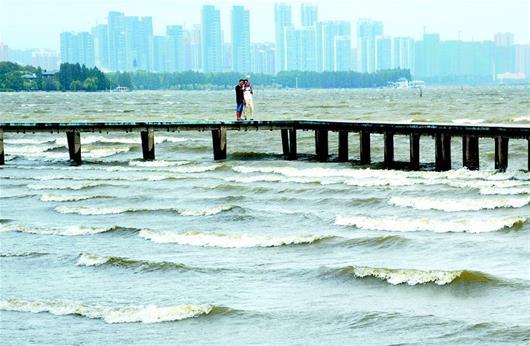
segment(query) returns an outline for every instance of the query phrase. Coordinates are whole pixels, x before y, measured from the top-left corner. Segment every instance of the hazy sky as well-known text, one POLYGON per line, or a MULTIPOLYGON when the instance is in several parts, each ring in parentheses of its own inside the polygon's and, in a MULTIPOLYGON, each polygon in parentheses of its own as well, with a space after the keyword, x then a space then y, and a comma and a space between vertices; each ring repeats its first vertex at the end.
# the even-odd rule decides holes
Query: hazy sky
MULTIPOLYGON (((251 10, 251 38, 252 42, 267 41, 274 41, 274 1, 252 0, 239 1, 217 0, 204 2, 200 0, 11 0, 0 0, 0 41, 14 48, 46 48, 59 50, 59 33, 65 31, 89 31, 92 26, 99 23, 106 23, 106 18, 109 11, 122 11, 127 15, 152 16, 155 34, 164 35, 166 25, 182 24, 188 27, 200 23, 200 9, 203 4, 212 4, 221 9, 221 19, 226 41, 230 41, 230 7, 235 4, 242 4, 251 10)), ((319 6, 319 20, 352 20, 352 33, 355 37, 355 23, 360 18, 366 17, 384 21, 384 35, 420 37, 425 27, 427 32, 439 32, 443 40, 460 38, 464 40, 481 40, 492 39, 494 32, 514 32, 516 43, 530 43, 530 0, 332 0, 292 1, 286 0, 293 8, 293 21, 299 25, 299 9, 302 2, 312 3, 319 6)))

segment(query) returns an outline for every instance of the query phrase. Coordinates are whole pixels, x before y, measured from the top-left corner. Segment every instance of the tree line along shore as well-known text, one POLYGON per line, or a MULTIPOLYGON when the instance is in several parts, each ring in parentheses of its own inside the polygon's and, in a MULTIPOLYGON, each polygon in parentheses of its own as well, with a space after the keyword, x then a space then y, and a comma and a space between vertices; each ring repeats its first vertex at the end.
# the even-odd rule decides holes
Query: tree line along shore
MULTIPOLYGON (((222 89, 232 88, 239 79, 246 76, 236 72, 216 73, 205 73, 190 71, 167 73, 157 73, 145 71, 104 73, 95 67, 90 68, 83 65, 66 63, 61 64, 58 72, 45 71, 38 67, 24 66, 10 62, 0 62, 0 91, 86 91, 90 92, 114 90, 119 87, 123 90, 189 90, 222 89)), ((405 69, 381 70, 374 73, 362 73, 350 71, 338 72, 313 72, 291 71, 280 72, 276 75, 254 74, 250 76, 253 85, 258 86, 276 88, 363 88, 384 87, 391 83, 401 79, 411 80, 410 71, 405 69)))

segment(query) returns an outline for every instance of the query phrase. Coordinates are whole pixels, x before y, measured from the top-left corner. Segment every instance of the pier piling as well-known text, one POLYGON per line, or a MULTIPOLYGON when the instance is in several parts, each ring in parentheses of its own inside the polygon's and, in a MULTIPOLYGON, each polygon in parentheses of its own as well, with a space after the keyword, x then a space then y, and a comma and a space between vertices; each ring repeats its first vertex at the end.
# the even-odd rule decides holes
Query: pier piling
POLYGON ((151 128, 141 132, 142 151, 144 160, 154 160, 155 158, 155 149, 154 134, 154 130, 151 128))
POLYGON ((81 163, 81 147, 80 132, 75 130, 71 131, 66 131, 68 147, 69 151, 70 162, 75 165, 80 165, 81 163))
POLYGON ((281 129, 282 148, 283 152, 284 159, 288 159, 290 155, 289 135, 289 130, 287 129, 281 129))
POLYGON ((0 129, 0 165, 4 165, 5 163, 4 145, 3 129, 0 129))
POLYGON ((508 148, 509 138, 500 136, 495 138, 495 168, 502 172, 506 171, 508 164, 508 148))
POLYGON ((359 133, 360 139, 360 163, 363 164, 370 164, 371 160, 370 143, 370 132, 366 131, 362 131, 359 133))
POLYGON ((219 129, 215 129, 211 131, 212 135, 213 148, 213 152, 214 160, 219 160, 226 159, 227 155, 227 148, 226 131, 226 127, 220 127, 219 129))
POLYGON ((463 142, 462 146, 463 152, 463 166, 468 168, 470 170, 479 170, 479 138, 475 136, 463 136, 463 142))
POLYGON ((390 169, 393 167, 394 161, 394 134, 391 132, 385 132, 384 135, 384 166, 386 169, 390 169))
POLYGON ((317 129, 319 130, 315 130, 315 148, 317 159, 318 161, 322 162, 326 162, 328 159, 328 131, 323 129, 317 129))
POLYGON ((446 171, 451 169, 451 136, 447 134, 443 133, 437 133, 435 136, 435 151, 436 149, 435 158, 435 169, 438 171, 446 171))
POLYGON ((297 160, 297 139, 296 128, 295 130, 294 128, 289 130, 289 141, 290 145, 289 156, 288 160, 297 160))
POLYGON ((420 135, 416 133, 413 133, 409 135, 410 147, 410 169, 415 170, 419 170, 420 164, 420 135))
POLYGON ((339 131, 338 134, 338 161, 341 162, 347 162, 349 158, 348 151, 348 131, 339 131))

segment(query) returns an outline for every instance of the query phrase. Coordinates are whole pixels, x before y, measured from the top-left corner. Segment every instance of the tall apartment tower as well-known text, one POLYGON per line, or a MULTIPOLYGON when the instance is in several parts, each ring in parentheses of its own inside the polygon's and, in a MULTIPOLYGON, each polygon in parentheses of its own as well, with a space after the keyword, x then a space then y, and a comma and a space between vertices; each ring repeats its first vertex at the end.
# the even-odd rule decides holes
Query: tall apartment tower
POLYGON ((377 38, 383 35, 383 23, 379 21, 373 21, 369 19, 359 19, 357 26, 357 37, 358 65, 360 69, 360 72, 375 72, 377 67, 376 62, 377 38))
POLYGON ((301 3, 301 9, 300 13, 301 17, 301 25, 304 27, 310 26, 314 26, 318 21, 318 7, 314 5, 310 4, 303 3, 302 5, 301 3))
POLYGON ((291 6, 284 3, 276 3, 275 6, 275 21, 276 55, 276 72, 284 71, 287 69, 286 42, 286 37, 285 28, 292 26, 291 6))
POLYGON ((94 48, 94 42, 91 34, 87 32, 76 33, 64 32, 60 34, 60 39, 61 61, 64 63, 78 63, 90 67, 95 67, 94 48))
POLYGON ((221 28, 220 11, 211 5, 205 5, 202 7, 201 20, 201 50, 202 70, 205 72, 220 72, 223 70, 222 57, 223 52, 222 45, 221 28))
POLYGON ((231 25, 232 37, 232 71, 246 73, 251 71, 250 32, 250 18, 249 11, 242 6, 232 6, 232 21, 231 25))

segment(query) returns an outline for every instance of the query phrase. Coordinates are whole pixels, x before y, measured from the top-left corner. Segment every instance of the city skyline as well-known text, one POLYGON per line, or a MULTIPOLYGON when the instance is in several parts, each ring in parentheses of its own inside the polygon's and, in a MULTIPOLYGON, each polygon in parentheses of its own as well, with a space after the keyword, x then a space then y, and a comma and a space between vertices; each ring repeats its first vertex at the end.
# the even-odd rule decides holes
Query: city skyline
MULTIPOLYGON (((60 47, 59 33, 68 31, 81 32, 106 21, 107 12, 125 12, 129 16, 152 17, 154 35, 166 35, 166 26, 179 25, 189 29, 201 22, 201 9, 203 4, 211 4, 219 9, 223 43, 232 41, 232 24, 230 19, 232 6, 243 3, 231 1, 216 1, 204 2, 155 0, 148 5, 139 1, 106 0, 78 1, 50 0, 46 1, 26 0, 3 0, 0 4, 0 41, 14 49, 39 48, 59 51, 60 47), (31 25, 39 28, 32 31, 24 14, 29 7, 41 15, 31 19, 31 25), (79 12, 84 14, 80 19, 79 12)), ((523 44, 530 43, 530 29, 527 23, 527 15, 530 11, 530 4, 524 1, 514 0, 507 2, 487 0, 470 0, 463 4, 453 1, 428 0, 424 1, 410 0, 393 1, 377 0, 372 2, 362 1, 351 4, 344 1, 335 1, 327 2, 316 0, 307 3, 319 6, 319 20, 324 21, 333 20, 348 21, 353 24, 365 17, 384 22, 386 31, 393 36, 406 36, 420 39, 424 31, 439 33, 443 40, 461 39, 468 41, 477 41, 490 40, 496 32, 514 32, 515 43, 523 44), (452 17, 448 25, 444 14, 452 17)), ((269 29, 274 20, 275 3, 256 0, 249 0, 243 4, 250 12, 251 42, 275 42, 274 31, 269 29)), ((282 1, 293 8, 294 25, 301 25, 300 5, 304 2, 294 1, 282 1)), ((352 24, 352 37, 357 37, 356 26, 352 24)), ((356 42, 352 41, 352 46, 356 47, 356 42)))

